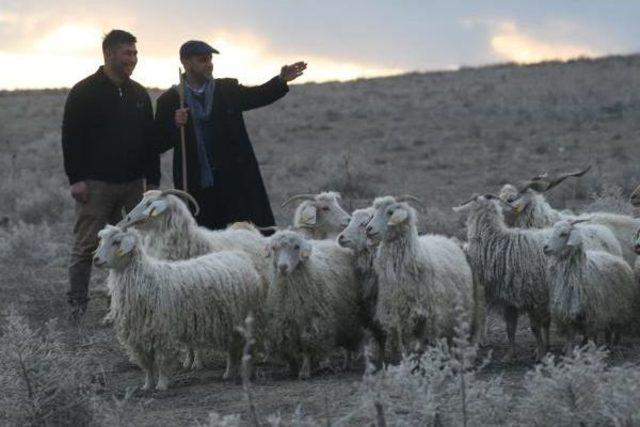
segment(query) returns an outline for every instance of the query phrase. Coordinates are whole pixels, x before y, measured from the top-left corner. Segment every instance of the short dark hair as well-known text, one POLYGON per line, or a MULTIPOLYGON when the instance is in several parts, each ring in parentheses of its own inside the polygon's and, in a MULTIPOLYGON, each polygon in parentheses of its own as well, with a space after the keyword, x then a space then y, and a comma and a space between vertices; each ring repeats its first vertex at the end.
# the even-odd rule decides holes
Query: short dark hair
POLYGON ((133 44, 137 42, 137 40, 135 36, 128 32, 123 30, 114 29, 105 35, 102 42, 102 48, 103 52, 114 48, 121 44, 133 44))

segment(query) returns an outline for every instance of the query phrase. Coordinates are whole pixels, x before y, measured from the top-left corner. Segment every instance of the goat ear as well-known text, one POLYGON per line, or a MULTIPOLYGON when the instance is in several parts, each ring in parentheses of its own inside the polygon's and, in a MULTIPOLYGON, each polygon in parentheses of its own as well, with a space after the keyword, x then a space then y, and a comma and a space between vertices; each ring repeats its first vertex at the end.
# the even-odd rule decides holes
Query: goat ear
POLYGON ((301 212, 300 219, 301 223, 308 226, 312 226, 316 225, 316 221, 317 209, 314 205, 308 205, 303 208, 301 212))
POLYGON ((168 204, 167 200, 163 200, 161 199, 153 202, 150 206, 146 211, 146 214, 150 217, 154 217, 160 215, 165 211, 168 209, 168 204))
POLYGON ((573 228, 570 233, 569 237, 567 241, 567 246, 574 247, 578 246, 582 244, 582 237, 580 231, 573 228))
POLYGON ((134 248, 136 244, 136 240, 134 236, 130 234, 125 234, 127 235, 124 235, 119 246, 119 248, 116 252, 118 256, 123 256, 130 253, 134 248))
POLYGON ((396 209, 388 221, 388 225, 396 225, 401 223, 405 221, 408 217, 408 213, 406 209, 398 208, 400 209, 396 209))
POLYGON ((303 260, 307 259, 311 256, 312 248, 311 244, 308 242, 303 242, 301 249, 300 255, 303 260))

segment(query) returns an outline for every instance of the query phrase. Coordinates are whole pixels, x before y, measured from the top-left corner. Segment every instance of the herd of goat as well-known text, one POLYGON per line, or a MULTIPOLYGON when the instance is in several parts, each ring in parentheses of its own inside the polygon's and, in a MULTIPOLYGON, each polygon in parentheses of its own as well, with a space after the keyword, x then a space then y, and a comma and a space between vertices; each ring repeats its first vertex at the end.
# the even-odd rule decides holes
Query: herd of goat
MULTIPOLYGON (((108 225, 100 232, 94 265, 109 269, 107 284, 112 298, 106 320, 113 323, 119 341, 145 374, 144 388, 167 389, 168 368, 180 353, 186 368, 200 368, 203 350, 214 349, 227 353, 226 380, 239 375, 244 339, 237 328, 250 314, 254 320, 254 340, 267 356, 284 361, 300 379, 309 378, 315 365, 337 347, 345 349, 345 364, 365 343, 376 350, 373 358, 378 365, 397 361, 402 353, 416 352, 440 339, 452 339, 462 315, 471 322, 471 341, 484 344, 486 309, 495 307, 503 312, 509 344, 508 358, 513 357, 518 316, 527 313, 537 344, 538 359, 547 352, 551 320, 565 339, 567 352, 581 340, 604 338, 609 345, 619 342, 621 334, 634 334, 640 309, 640 286, 635 274, 636 242, 640 219, 618 214, 599 212, 580 215, 553 209, 542 194, 569 177, 582 175, 587 170, 551 177, 543 174, 516 186, 506 184, 498 195, 476 195, 453 210, 466 213, 467 241, 434 234, 418 235, 416 211, 409 202, 420 202, 414 196, 377 197, 371 206, 348 214, 340 206, 340 196, 333 192, 294 196, 285 203, 301 200, 295 212, 293 226, 266 237, 250 223, 236 223, 223 230, 212 231, 196 225, 197 203, 189 194, 177 190, 151 191, 115 226, 108 225)), ((640 194, 633 194, 631 203, 640 203, 640 194)))

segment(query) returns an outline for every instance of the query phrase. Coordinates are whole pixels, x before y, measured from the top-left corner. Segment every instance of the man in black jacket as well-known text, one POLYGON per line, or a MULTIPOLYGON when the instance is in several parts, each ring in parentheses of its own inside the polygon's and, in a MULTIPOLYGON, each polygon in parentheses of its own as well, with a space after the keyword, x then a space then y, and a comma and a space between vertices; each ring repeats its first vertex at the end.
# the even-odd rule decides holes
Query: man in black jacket
POLYGON ((204 42, 191 40, 183 44, 180 50, 180 58, 185 70, 184 94, 186 107, 181 109, 178 87, 171 88, 158 98, 155 120, 160 137, 160 152, 174 148, 173 167, 174 186, 192 194, 200 205, 200 213, 196 218, 198 223, 212 229, 222 228, 234 221, 249 221, 263 227, 275 225, 274 219, 255 155, 247 133, 242 112, 270 104, 284 96, 288 91, 287 83, 300 76, 307 66, 304 62, 283 66, 279 75, 259 86, 247 87, 240 85, 236 79, 213 79, 212 55, 219 52, 204 42), (186 156, 187 188, 183 188, 182 152, 179 127, 184 127, 186 136, 186 156))
POLYGON ((71 195, 76 201, 76 219, 69 271, 70 288, 67 299, 72 306, 72 319, 77 321, 86 309, 91 271, 92 253, 97 246, 97 232, 107 224, 117 222, 122 208, 129 210, 136 205, 141 198, 146 179, 147 188, 157 188, 160 176, 160 167, 154 134, 152 105, 148 94, 142 86, 129 78, 137 63, 136 38, 130 33, 120 30, 113 30, 103 38, 104 65, 94 74, 77 83, 70 91, 65 105, 62 129, 62 143, 65 171, 69 179, 71 195))

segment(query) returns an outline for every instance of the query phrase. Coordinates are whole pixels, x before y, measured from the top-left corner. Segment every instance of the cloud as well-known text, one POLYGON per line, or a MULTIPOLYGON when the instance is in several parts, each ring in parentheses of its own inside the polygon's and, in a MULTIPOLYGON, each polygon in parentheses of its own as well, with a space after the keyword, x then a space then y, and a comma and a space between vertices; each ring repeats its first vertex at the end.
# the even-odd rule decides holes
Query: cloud
POLYGON ((229 31, 219 31, 207 41, 220 50, 221 55, 215 57, 215 76, 232 76, 248 84, 258 84, 278 73, 282 65, 289 64, 302 59, 309 64, 309 68, 296 82, 320 81, 337 80, 341 81, 367 77, 398 74, 407 71, 397 67, 383 67, 356 60, 347 61, 316 54, 310 51, 292 51, 284 55, 278 54, 276 49, 263 39, 248 33, 233 33, 229 31))
POLYGON ((565 60, 573 58, 586 56, 591 57, 603 54, 598 49, 582 44, 573 43, 560 40, 546 40, 521 32, 514 22, 508 22, 500 25, 500 29, 490 38, 490 45, 496 55, 503 59, 520 63, 531 63, 549 60, 565 60))
POLYGON ((66 24, 52 31, 35 41, 34 46, 36 51, 52 54, 80 54, 95 53, 97 47, 101 45, 102 33, 99 27, 84 25, 66 24))
MULTIPOLYGON (((247 32, 241 33, 221 29, 210 36, 202 38, 222 53, 214 56, 214 76, 219 77, 232 77, 247 85, 261 84, 280 72, 280 66, 300 60, 308 61, 309 67, 305 74, 294 82, 299 83, 313 81, 317 82, 335 80, 341 81, 367 77, 382 76, 403 73, 405 69, 376 65, 359 61, 344 61, 307 52, 280 54, 265 40, 247 32)), ((0 52, 0 79, 3 89, 30 88, 69 87, 96 70, 102 62, 100 47, 101 31, 95 27, 84 25, 64 25, 48 33, 36 41, 34 50, 22 53, 0 52)), ((179 62, 176 46, 174 54, 167 54, 162 51, 145 53, 144 44, 139 43, 140 57, 132 78, 148 87, 168 88, 177 82, 179 62)))
POLYGON ((179 64, 177 52, 181 43, 192 38, 204 39, 220 49, 222 54, 215 58, 215 75, 235 77, 248 84, 258 83, 278 72, 280 65, 302 59, 310 63, 302 81, 338 80, 393 74, 403 71, 445 69, 465 65, 474 66, 502 61, 525 62, 638 51, 640 32, 634 19, 640 11, 640 3, 597 0, 580 3, 580 7, 569 1, 545 0, 510 2, 453 0, 448 2, 410 0, 396 4, 381 0, 353 1, 327 0, 322 2, 279 0, 264 3, 257 0, 236 0, 232 2, 145 0, 137 1, 57 0, 54 7, 43 8, 41 0, 0 0, 0 88, 51 85, 53 75, 58 76, 55 86, 71 85, 78 74, 76 67, 91 71, 102 61, 99 36, 114 28, 123 28, 138 37, 139 63, 133 77, 147 85, 166 86, 174 82, 179 64))

